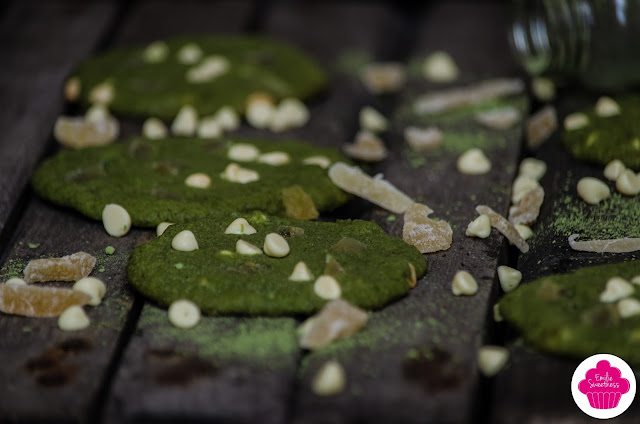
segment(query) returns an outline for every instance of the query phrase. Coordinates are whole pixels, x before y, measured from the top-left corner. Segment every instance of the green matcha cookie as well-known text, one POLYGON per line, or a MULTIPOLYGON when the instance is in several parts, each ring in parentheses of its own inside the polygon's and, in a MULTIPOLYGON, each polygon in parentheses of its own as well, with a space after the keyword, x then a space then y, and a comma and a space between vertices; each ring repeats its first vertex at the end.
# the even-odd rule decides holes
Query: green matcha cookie
POLYGON ((629 312, 640 298, 640 285, 627 283, 633 290, 630 296, 621 304, 611 296, 615 290, 609 289, 602 298, 610 302, 601 302, 601 296, 607 287, 607 281, 613 277, 622 277, 628 281, 640 274, 640 261, 630 261, 625 263, 581 268, 570 273, 543 277, 531 283, 523 285, 514 291, 506 294, 500 303, 500 310, 505 319, 521 331, 526 341, 539 349, 559 354, 582 358, 598 353, 604 352, 616 355, 636 364, 640 364, 640 314, 626 317, 620 316, 629 312))
POLYGON ((81 87, 81 100, 85 103, 101 102, 109 103, 112 110, 118 113, 141 116, 155 116, 167 119, 173 119, 182 105, 189 104, 194 106, 201 115, 213 114, 223 106, 230 105, 240 112, 244 110, 246 100, 249 95, 258 91, 269 93, 276 100, 288 97, 304 99, 325 88, 327 78, 315 61, 300 51, 288 45, 266 38, 235 36, 194 36, 153 43, 147 46, 115 48, 81 63, 72 74, 79 79, 81 87))
POLYGON ((346 159, 334 149, 322 148, 299 142, 276 142, 257 140, 236 140, 170 139, 152 140, 134 138, 122 143, 74 151, 63 151, 43 162, 33 175, 32 185, 39 195, 59 205, 72 207, 91 218, 100 220, 105 204, 115 203, 125 208, 131 216, 133 225, 150 227, 164 221, 181 222, 208 216, 213 211, 247 211, 259 209, 268 213, 312 220, 322 211, 328 211, 346 202, 349 196, 331 182, 324 167, 333 162, 346 159))
MULTIPOLYGON (((376 223, 359 220, 343 220, 335 223, 297 220, 267 216, 259 211, 244 215, 229 213, 181 225, 170 226, 161 237, 134 249, 127 268, 129 281, 138 291, 165 306, 178 299, 190 299, 199 305, 202 311, 213 314, 250 314, 255 315, 310 314, 320 309, 328 301, 321 294, 339 295, 353 304, 368 309, 379 308, 391 301, 406 294, 415 281, 412 277, 412 267, 416 278, 426 273, 426 261, 415 247, 388 235, 376 223), (199 249, 190 251, 174 250, 174 238, 186 230, 192 231, 199 249), (289 248, 289 253, 282 257, 272 257, 273 251, 266 242, 270 233, 281 234, 289 248), (333 277, 339 285, 339 292, 316 287, 318 278, 327 275, 333 277), (245 241, 257 249, 256 254, 239 254, 237 249, 246 249, 245 241), (242 229, 245 234, 226 233, 229 226, 242 229), (292 273, 301 281, 290 280, 292 273), (239 218, 247 219, 244 223, 234 220, 239 218)), ((322 277, 324 283, 332 278, 322 277)))
POLYGON ((571 130, 563 130, 563 142, 573 156, 578 159, 605 165, 612 160, 617 159, 621 160, 627 167, 632 168, 636 171, 640 171, 640 96, 624 96, 616 100, 620 108, 620 113, 609 116, 598 116, 592 106, 582 111, 587 117, 588 122, 585 126, 571 130))

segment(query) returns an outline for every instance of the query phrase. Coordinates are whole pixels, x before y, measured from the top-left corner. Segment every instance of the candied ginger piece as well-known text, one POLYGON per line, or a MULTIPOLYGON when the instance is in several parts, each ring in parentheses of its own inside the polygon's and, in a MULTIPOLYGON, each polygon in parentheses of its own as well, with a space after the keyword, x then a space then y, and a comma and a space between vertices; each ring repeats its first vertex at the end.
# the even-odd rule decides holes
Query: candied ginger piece
POLYGON ((370 93, 375 94, 393 93, 398 91, 404 86, 406 79, 406 72, 403 64, 394 62, 381 62, 377 63, 372 63, 363 68, 360 76, 363 83, 370 93))
POLYGON ((571 248, 575 250, 602 253, 625 253, 640 250, 640 238, 624 238, 600 240, 576 241, 580 234, 574 234, 568 237, 568 241, 571 248))
POLYGON ((31 260, 24 269, 24 278, 27 283, 54 281, 76 281, 89 275, 96 263, 96 258, 89 254, 84 252, 77 252, 77 253, 59 258, 50 258, 31 260))
POLYGON ((415 113, 421 115, 437 114, 461 107, 480 103, 493 98, 502 97, 521 93, 525 88, 523 82, 519 79, 496 78, 485 81, 469 86, 434 92, 422 96, 415 101, 413 108, 415 113))
POLYGON ((54 137, 64 146, 74 149, 80 149, 93 146, 100 146, 112 143, 117 137, 119 133, 119 125, 117 120, 109 115, 106 119, 89 120, 83 117, 69 117, 61 116, 56 121, 54 129, 54 137))
POLYGON ((483 125, 493 129, 501 130, 505 130, 511 127, 521 120, 521 113, 514 107, 505 107, 490 110, 483 112, 478 112, 475 116, 476 121, 483 125))
POLYGON ((526 124, 527 144, 530 149, 535 150, 545 141, 549 138, 552 133, 557 129, 558 125, 556 110, 553 106, 549 105, 541 109, 528 119, 526 124))
POLYGON ((544 190, 541 186, 529 191, 520 201, 515 208, 509 215, 509 222, 515 225, 518 224, 522 224, 529 225, 535 222, 539 214, 541 205, 542 205, 544 198, 544 190))
POLYGON ((320 215, 311 197, 298 185, 287 187, 282 189, 282 198, 285 208, 285 215, 292 218, 296 219, 311 220, 315 219, 320 215))
POLYGON ((345 144, 343 147, 344 152, 350 157, 367 162, 376 162, 381 161, 387 157, 388 153, 384 143, 372 132, 368 130, 362 130, 357 133, 354 143, 350 144, 345 144))
POLYGON ((492 227, 496 228, 501 233, 508 239, 510 243, 514 244, 522 253, 526 253, 529 249, 529 247, 525 240, 521 237, 515 226, 502 216, 486 205, 478 205, 476 208, 477 213, 481 215, 483 214, 489 216, 492 227))
POLYGON ((422 253, 429 253, 448 249, 452 242, 452 230, 450 225, 444 221, 437 221, 427 218, 433 211, 425 205, 415 203, 406 210, 404 217, 403 240, 409 244, 414 245, 422 253))
POLYGON ((351 167, 346 164, 341 162, 336 162, 329 170, 328 174, 333 183, 343 190, 356 195, 369 201, 394 213, 404 213, 413 202, 411 198, 399 190, 387 181, 380 177, 371 177, 367 175, 359 168, 355 166, 351 167))
POLYGON ((335 299, 327 303, 316 315, 309 318, 300 326, 301 334, 299 343, 302 348, 313 350, 321 348, 336 340, 347 337, 361 329, 366 323, 368 319, 368 313, 361 309, 352 305, 344 299, 335 299))
POLYGON ((32 317, 54 317, 58 316, 65 310, 70 307, 75 305, 82 306, 88 304, 91 300, 91 296, 82 292, 63 288, 10 284, 0 284, 0 311, 4 313, 32 317))

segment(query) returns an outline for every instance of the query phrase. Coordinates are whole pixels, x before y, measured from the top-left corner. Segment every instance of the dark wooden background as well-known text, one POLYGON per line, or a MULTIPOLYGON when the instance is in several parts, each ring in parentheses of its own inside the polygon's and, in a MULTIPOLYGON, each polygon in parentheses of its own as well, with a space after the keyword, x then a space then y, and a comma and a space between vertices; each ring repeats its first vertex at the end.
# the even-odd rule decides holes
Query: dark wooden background
MULTIPOLYGON (((355 136, 358 110, 369 103, 391 116, 417 94, 436 87, 415 77, 398 95, 371 97, 353 74, 345 70, 346 56, 411 63, 437 48, 451 53, 463 71, 458 85, 493 76, 521 76, 510 55, 506 39, 508 2, 480 2, 253 1, 248 0, 198 1, 141 0, 133 2, 34 1, 6 1, 0 8, 0 259, 2 280, 19 274, 30 259, 85 250, 99 259, 94 274, 107 283, 108 292, 102 306, 87 309, 92 323, 88 329, 68 334, 59 330, 54 319, 31 319, 0 314, 0 423, 80 422, 387 423, 594 423, 574 405, 568 384, 579 361, 540 354, 528 348, 502 324, 493 323, 491 308, 501 294, 494 272, 498 264, 518 265, 527 281, 543 273, 563 271, 590 260, 550 241, 520 259, 495 231, 488 240, 468 239, 463 233, 480 201, 506 215, 510 188, 520 158, 534 154, 551 165, 543 181, 547 195, 541 221, 552 219, 550 208, 569 178, 572 185, 582 174, 601 172, 599 168, 573 162, 558 144, 557 134, 537 152, 526 152, 520 127, 506 133, 506 144, 487 152, 495 166, 487 177, 470 179, 455 172, 455 154, 443 155, 436 164, 411 167, 403 144, 401 122, 397 121, 385 139, 391 157, 367 170, 381 173, 411 196, 423 200, 454 227, 454 243, 449 251, 426 255, 430 270, 409 296, 373 314, 367 327, 352 339, 313 353, 299 351, 296 340, 297 318, 205 317, 194 331, 178 331, 168 323, 165 311, 137 296, 126 284, 125 267, 130 250, 154 236, 152 231, 135 229, 121 239, 110 238, 99 224, 72 211, 52 206, 34 197, 29 187, 30 175, 41 159, 59 149, 51 135, 54 120, 61 114, 82 112, 62 100, 62 86, 74 65, 91 54, 113 46, 148 42, 184 33, 262 33, 288 40, 316 57, 331 75, 331 89, 313 104, 310 124, 285 135, 336 148, 355 136), (310 391, 310 379, 326 359, 338 359, 346 368, 348 384, 344 394, 320 399, 310 391), (490 380, 479 375, 475 360, 478 348, 487 343, 507 345, 512 355, 509 366, 490 380), (454 298, 449 288, 453 274, 464 267, 475 275, 481 288, 474 297, 454 298), (432 352, 418 361, 406 361, 410 349, 432 352), (117 248, 113 257, 103 253, 108 244, 117 248)), ((334 215, 373 219, 394 236, 401 235, 402 219, 387 221, 388 213, 356 199, 334 215)), ((595 99, 591 94, 562 90, 558 103, 561 117, 577 105, 595 99)), ((638 402, 614 422, 633 423, 640 421, 638 402)), ((141 121, 122 121, 124 136, 140 133, 141 121)), ((239 134, 275 137, 243 126, 239 134)), ((604 262, 623 258, 606 256, 604 262)))

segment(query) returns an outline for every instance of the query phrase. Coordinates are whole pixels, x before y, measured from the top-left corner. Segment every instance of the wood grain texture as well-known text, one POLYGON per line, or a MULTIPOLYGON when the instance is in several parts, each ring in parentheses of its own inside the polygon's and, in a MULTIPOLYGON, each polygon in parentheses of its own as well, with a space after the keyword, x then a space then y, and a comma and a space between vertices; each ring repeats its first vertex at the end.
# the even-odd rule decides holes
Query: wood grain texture
MULTIPOLYGON (((488 204, 504 214, 507 210, 509 189, 520 150, 520 127, 501 133, 491 131, 489 137, 504 137, 505 142, 486 151, 495 166, 488 175, 475 178, 459 174, 455 169, 456 153, 451 152, 425 157, 421 165, 413 167, 401 132, 412 120, 400 111, 419 94, 437 87, 424 83, 419 75, 411 74, 412 78, 400 96, 388 141, 391 157, 372 167, 371 173, 382 172, 387 179, 414 198, 435 210, 434 216, 448 221, 454 228, 453 243, 448 251, 425 255, 429 265, 428 273, 406 297, 373 314, 368 324, 361 332, 307 356, 302 364, 294 421, 298 423, 333 422, 416 422, 472 422, 478 384, 475 356, 482 340, 494 282, 495 271, 505 247, 502 236, 495 232, 486 240, 468 238, 464 234, 467 224, 477 216, 473 208, 480 203, 488 204), (310 389, 311 382, 319 367, 329 359, 336 359, 344 365, 347 377, 347 389, 336 397, 319 398, 310 389), (460 268, 470 271, 478 281, 480 291, 472 297, 455 297, 451 292, 451 279, 460 268)), ((506 58, 507 46, 496 30, 504 18, 501 6, 472 6, 466 3, 464 15, 460 5, 439 4, 427 10, 418 23, 419 31, 412 57, 418 60, 434 49, 450 50, 463 71, 461 82, 476 81, 481 77, 514 75, 514 66, 506 58), (459 28, 451 38, 447 28, 451 24, 459 28), (474 51, 483 51, 485 56, 481 58, 474 51)), ((389 222, 389 213, 371 206, 369 215, 392 235, 402 236, 402 215, 389 222)), ((470 117, 439 124, 445 133, 471 132, 474 141, 482 130, 470 117)))
POLYGON ((70 1, 50 2, 23 1, 12 3, 3 14, 0 26, 0 36, 4 41, 0 49, 3 59, 3 65, 0 69, 0 94, 3 106, 0 116, 0 131, 2 135, 0 142, 0 236, 20 195, 23 191, 37 162, 46 150, 55 119, 63 110, 62 88, 64 80, 76 62, 89 54, 106 32, 117 11, 116 2, 82 2, 70 1))

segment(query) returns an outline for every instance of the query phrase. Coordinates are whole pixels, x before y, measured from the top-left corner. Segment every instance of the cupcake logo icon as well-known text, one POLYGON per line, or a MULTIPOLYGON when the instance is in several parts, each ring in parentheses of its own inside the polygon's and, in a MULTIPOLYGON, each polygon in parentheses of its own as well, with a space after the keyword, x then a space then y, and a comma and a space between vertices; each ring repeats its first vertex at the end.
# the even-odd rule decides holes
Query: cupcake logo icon
POLYGON ((584 412, 594 418, 605 419, 616 417, 624 412, 632 404, 636 390, 636 383, 634 373, 625 361, 616 356, 607 354, 598 354, 588 358, 581 363, 574 373, 572 381, 572 393, 577 406, 584 412))

